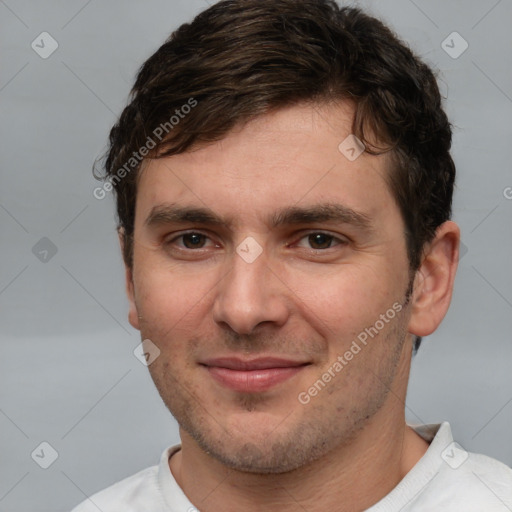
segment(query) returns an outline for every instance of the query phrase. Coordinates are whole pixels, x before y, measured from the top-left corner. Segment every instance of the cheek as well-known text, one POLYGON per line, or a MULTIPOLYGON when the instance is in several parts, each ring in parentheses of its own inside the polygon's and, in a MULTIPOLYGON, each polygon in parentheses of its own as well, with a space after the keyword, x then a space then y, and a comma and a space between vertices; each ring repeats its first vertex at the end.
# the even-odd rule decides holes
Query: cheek
POLYGON ((211 267, 193 263, 180 264, 171 262, 169 258, 161 248, 154 250, 150 248, 139 246, 135 268, 134 278, 139 308, 143 310, 143 314, 147 317, 154 317, 158 322, 162 321, 169 322, 176 321, 188 312, 194 309, 195 304, 199 306, 212 290, 218 277, 217 273, 213 272, 211 267))
POLYGON ((299 315, 318 333, 325 339, 325 353, 319 358, 320 368, 319 374, 329 371, 337 376, 329 386, 329 394, 334 393, 332 398, 348 393, 346 397, 347 403, 356 403, 358 397, 371 392, 372 386, 379 386, 379 379, 372 377, 372 371, 385 377, 387 371, 394 366, 394 362, 403 332, 403 303, 405 287, 392 273, 378 272, 366 266, 351 265, 350 268, 341 266, 323 280, 318 278, 308 281, 305 275, 300 285, 304 291, 309 288, 313 280, 316 284, 315 293, 304 293, 305 298, 299 315), (325 286, 317 286, 323 282, 325 286))
POLYGON ((183 331, 191 331, 198 326, 198 318, 204 316, 204 308, 214 283, 209 280, 205 274, 201 277, 178 272, 174 269, 165 268, 161 270, 157 265, 148 264, 138 273, 134 276, 135 286, 135 296, 141 327, 142 335, 149 338, 153 337, 157 340, 176 339, 183 337, 183 331), (177 336, 180 331, 182 335, 177 336))
POLYGON ((401 285, 390 275, 369 266, 355 265, 339 265, 328 273, 313 274, 304 272, 294 278, 292 288, 300 299, 297 303, 301 308, 301 315, 314 325, 328 337, 339 335, 341 344, 348 337, 358 334, 364 327, 374 324, 382 314, 392 307, 393 303, 402 299, 401 285))

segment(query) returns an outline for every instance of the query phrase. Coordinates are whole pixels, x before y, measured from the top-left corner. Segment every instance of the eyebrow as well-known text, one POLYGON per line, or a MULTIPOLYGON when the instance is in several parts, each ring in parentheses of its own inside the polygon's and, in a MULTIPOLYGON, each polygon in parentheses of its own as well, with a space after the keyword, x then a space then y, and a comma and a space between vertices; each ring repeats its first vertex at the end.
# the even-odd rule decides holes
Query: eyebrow
MULTIPOLYGON (((356 211, 346 206, 336 203, 322 203, 304 207, 291 206, 283 208, 277 211, 267 219, 267 224, 273 228, 290 225, 308 224, 324 222, 333 222, 352 225, 362 230, 372 231, 373 227, 370 217, 364 213, 356 211)), ((231 228, 234 223, 233 218, 222 218, 209 208, 178 205, 173 203, 166 203, 153 206, 145 221, 146 227, 155 227, 161 225, 183 223, 193 223, 218 227, 222 226, 231 228)))

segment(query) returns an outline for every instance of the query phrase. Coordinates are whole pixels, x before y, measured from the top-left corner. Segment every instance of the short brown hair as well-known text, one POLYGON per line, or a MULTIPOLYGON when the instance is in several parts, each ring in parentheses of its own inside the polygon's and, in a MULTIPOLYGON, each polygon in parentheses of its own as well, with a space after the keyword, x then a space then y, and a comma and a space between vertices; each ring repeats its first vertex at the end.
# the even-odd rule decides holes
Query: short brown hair
POLYGON ((455 168, 450 152, 452 134, 450 124, 442 107, 441 98, 434 74, 393 32, 380 21, 357 8, 338 6, 334 0, 224 0, 203 11, 190 23, 182 24, 140 68, 128 104, 110 133, 110 144, 105 156, 105 174, 101 177, 110 182, 116 196, 118 224, 124 235, 124 260, 129 267, 133 266, 133 234, 139 161, 132 161, 131 168, 125 166, 139 149, 153 142, 149 157, 153 158, 182 153, 194 146, 222 139, 235 125, 276 109, 302 102, 314 103, 335 100, 352 100, 356 107, 352 131, 364 143, 369 154, 390 151, 393 168, 388 177, 389 187, 403 215, 410 268, 413 272, 420 266, 423 246, 432 239, 438 226, 450 218, 455 168), (170 116, 179 113, 184 105, 191 105, 191 100, 196 103, 176 122, 170 122, 170 116), (168 128, 164 137, 157 141, 151 135, 161 126, 168 128), (375 134, 379 145, 370 142, 369 134, 375 134))

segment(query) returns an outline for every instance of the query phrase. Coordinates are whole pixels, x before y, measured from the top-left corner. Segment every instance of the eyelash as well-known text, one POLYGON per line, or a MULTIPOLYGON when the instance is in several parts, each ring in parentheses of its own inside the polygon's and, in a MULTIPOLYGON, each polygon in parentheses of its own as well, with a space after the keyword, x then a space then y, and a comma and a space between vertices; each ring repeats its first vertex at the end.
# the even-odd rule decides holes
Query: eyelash
MULTIPOLYGON (((344 239, 335 236, 327 232, 321 231, 310 231, 299 238, 299 241, 303 239, 312 235, 323 235, 329 238, 331 242, 336 241, 338 242, 334 247, 348 245, 348 241, 344 239)), ((207 235, 198 231, 188 231, 190 232, 183 233, 164 243, 166 246, 174 244, 178 240, 188 235, 199 235, 207 239, 211 238, 207 235)), ((189 252, 199 252, 205 249, 202 247, 197 249, 193 249, 180 247, 178 250, 189 252)), ((316 249, 310 248, 309 250, 316 253, 321 252, 325 252, 333 248, 333 247, 328 247, 323 249, 316 249)))

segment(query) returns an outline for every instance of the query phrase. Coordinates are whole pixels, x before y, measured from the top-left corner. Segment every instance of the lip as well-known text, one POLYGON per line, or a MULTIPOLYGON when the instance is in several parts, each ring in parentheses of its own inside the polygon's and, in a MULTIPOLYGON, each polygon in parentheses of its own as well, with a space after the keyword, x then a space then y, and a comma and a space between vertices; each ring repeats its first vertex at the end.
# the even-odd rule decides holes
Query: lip
POLYGON ((296 361, 272 357, 257 358, 249 360, 245 360, 238 358, 226 357, 207 360, 201 363, 215 380, 224 386, 239 392, 263 392, 289 379, 310 364, 310 362, 296 361))

